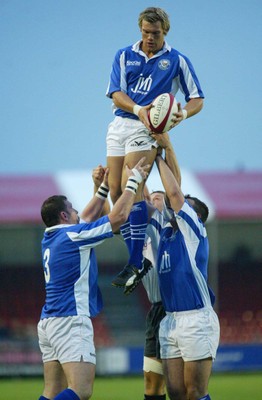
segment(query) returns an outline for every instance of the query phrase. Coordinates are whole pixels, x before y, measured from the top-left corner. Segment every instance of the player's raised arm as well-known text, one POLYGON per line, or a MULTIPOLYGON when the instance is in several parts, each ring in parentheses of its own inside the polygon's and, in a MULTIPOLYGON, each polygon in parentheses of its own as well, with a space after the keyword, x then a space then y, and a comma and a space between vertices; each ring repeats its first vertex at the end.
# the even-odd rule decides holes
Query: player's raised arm
POLYGON ((162 157, 162 156, 158 155, 156 159, 156 162, 165 191, 170 202, 172 208, 175 212, 179 212, 184 203, 184 196, 180 188, 180 185, 171 170, 162 157))
POLYGON ((160 147, 160 148, 164 149, 165 153, 165 160, 170 169, 171 170, 179 185, 181 188, 181 172, 179 167, 177 158, 168 133, 164 132, 163 134, 152 134, 152 136, 157 142, 160 147))
POLYGON ((99 218, 102 214, 104 215, 108 213, 110 208, 107 198, 109 192, 108 183, 108 174, 109 172, 107 168, 103 168, 101 165, 94 169, 92 173, 92 177, 94 182, 94 195, 90 202, 86 206, 82 212, 81 217, 84 221, 89 222, 94 221, 99 218))
POLYGON ((100 164, 95 168, 93 169, 92 173, 92 177, 94 184, 94 195, 97 194, 97 196, 101 198, 105 198, 103 208, 101 212, 101 216, 106 215, 110 212, 110 206, 107 195, 108 195, 108 169, 100 164), (106 183, 102 181, 106 178, 106 183))

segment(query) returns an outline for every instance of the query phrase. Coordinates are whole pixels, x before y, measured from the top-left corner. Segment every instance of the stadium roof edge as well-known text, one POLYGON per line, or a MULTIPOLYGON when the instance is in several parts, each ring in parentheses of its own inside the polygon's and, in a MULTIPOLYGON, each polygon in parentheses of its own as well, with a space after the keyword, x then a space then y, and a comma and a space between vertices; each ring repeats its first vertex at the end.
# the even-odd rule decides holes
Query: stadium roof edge
MULTIPOLYGON (((93 194, 92 169, 89 170, 62 171, 53 175, 0 175, 0 223, 41 223, 40 208, 43 201, 48 197, 54 194, 65 194, 80 213, 93 194)), ((196 173, 182 168, 182 191, 197 197, 206 202, 210 210, 210 219, 251 219, 262 218, 262 171, 248 172, 218 172, 196 173)), ((153 169, 147 183, 150 191, 163 189, 157 170, 153 169)))

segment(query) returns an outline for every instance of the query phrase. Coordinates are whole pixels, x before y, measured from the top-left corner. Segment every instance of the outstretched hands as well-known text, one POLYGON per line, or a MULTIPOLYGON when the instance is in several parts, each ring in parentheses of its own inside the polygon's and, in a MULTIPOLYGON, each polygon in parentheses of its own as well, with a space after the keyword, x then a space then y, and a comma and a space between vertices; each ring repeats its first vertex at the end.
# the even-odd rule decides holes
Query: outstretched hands
POLYGON ((92 172, 92 177, 94 184, 97 188, 103 183, 107 186, 108 186, 108 179, 109 169, 105 167, 104 168, 101 164, 94 168, 92 172))
MULTIPOLYGON (((152 108, 152 103, 150 104, 142 107, 139 111, 138 116, 140 120, 152 134, 152 129, 149 123, 148 115, 148 111, 152 108)), ((181 104, 182 103, 177 102, 178 110, 177 112, 173 114, 172 122, 173 122, 172 126, 169 128, 171 129, 175 127, 181 122, 184 120, 184 116, 183 111, 181 104)))
POLYGON ((151 135, 158 144, 159 145, 158 150, 158 154, 160 154, 162 153, 162 149, 165 149, 171 146, 170 138, 168 132, 165 132, 160 134, 154 133, 151 134, 151 135))
POLYGON ((142 157, 135 166, 135 167, 131 169, 126 164, 126 173, 128 178, 134 176, 135 176, 139 182, 139 183, 143 181, 141 180, 146 180, 146 179, 148 175, 148 171, 150 168, 150 164, 142 165, 144 162, 146 158, 147 157, 142 157))

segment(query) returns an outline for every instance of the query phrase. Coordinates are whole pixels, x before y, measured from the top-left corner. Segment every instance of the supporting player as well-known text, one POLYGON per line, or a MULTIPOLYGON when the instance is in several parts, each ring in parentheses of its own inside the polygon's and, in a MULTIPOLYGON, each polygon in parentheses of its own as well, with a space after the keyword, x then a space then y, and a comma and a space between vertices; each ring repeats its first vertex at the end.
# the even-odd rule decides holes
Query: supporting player
POLYGON ((100 291, 97 284, 97 266, 94 248, 108 238, 112 237, 114 231, 118 230, 129 214, 135 198, 136 191, 142 181, 146 178, 149 165, 142 167, 143 157, 132 171, 127 167, 128 179, 125 190, 109 214, 99 218, 104 207, 108 192, 108 171, 105 171, 103 183, 82 213, 83 222, 80 222, 78 213, 65 196, 57 195, 46 199, 41 208, 41 215, 46 227, 42 244, 43 267, 45 280, 46 298, 38 325, 39 344, 44 365, 44 376, 45 384, 43 393, 38 400, 88 400, 92 394, 95 371, 96 358, 91 317, 95 317, 101 310, 103 305, 100 291))
POLYGON ((188 195, 183 196, 178 179, 180 175, 179 167, 175 175, 162 157, 158 155, 156 160, 164 188, 172 208, 170 223, 166 224, 161 214, 153 214, 151 226, 155 228, 160 236, 157 264, 160 290, 164 308, 167 314, 160 323, 159 336, 161 348, 161 355, 169 400, 210 400, 211 398, 208 392, 208 384, 212 368, 212 362, 215 357, 219 341, 219 321, 213 308, 214 296, 207 283, 208 275, 208 241, 207 234, 204 224, 208 216, 208 208, 203 202, 196 198, 188 195))
MULTIPOLYGON (((160 354, 159 333, 159 327, 161 320, 166 316, 163 306, 160 293, 158 279, 156 264, 158 243, 158 236, 153 236, 154 232, 150 232, 150 226, 148 226, 147 233, 147 238, 144 246, 143 255, 147 259, 152 263, 152 269, 146 274, 142 280, 142 282, 147 293, 151 306, 146 318, 145 344, 144 349, 144 359, 143 363, 144 379, 144 400, 165 400, 166 398, 165 382, 160 354)), ((161 191, 156 191, 150 194, 150 201, 155 208, 162 213, 165 206, 164 196, 166 195, 161 191)))

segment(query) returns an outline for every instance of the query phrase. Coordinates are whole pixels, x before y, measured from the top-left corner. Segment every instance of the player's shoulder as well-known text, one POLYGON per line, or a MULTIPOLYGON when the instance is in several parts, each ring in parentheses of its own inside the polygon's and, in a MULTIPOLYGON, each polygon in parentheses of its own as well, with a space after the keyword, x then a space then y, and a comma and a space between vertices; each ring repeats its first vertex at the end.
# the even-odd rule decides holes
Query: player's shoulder
POLYGON ((170 55, 170 56, 179 58, 183 59, 188 60, 188 57, 181 51, 173 47, 168 44, 166 44, 166 49, 169 51, 170 55))
POLYGON ((201 219, 198 217, 197 213, 189 202, 185 199, 185 201, 181 209, 178 213, 177 216, 178 216, 177 220, 179 223, 179 219, 184 222, 193 229, 194 229, 195 226, 200 231, 201 235, 205 237, 207 235, 205 226, 201 219))
POLYGON ((127 45, 129 46, 122 47, 119 49, 118 50, 116 54, 119 55, 121 55, 123 53, 127 53, 132 52, 133 45, 127 45))

